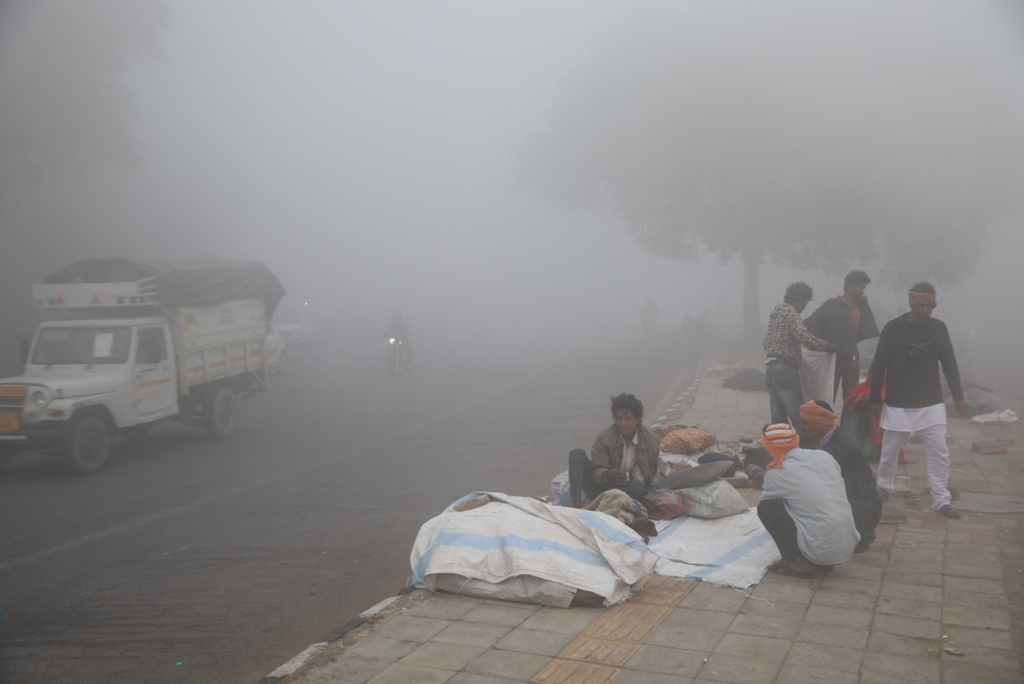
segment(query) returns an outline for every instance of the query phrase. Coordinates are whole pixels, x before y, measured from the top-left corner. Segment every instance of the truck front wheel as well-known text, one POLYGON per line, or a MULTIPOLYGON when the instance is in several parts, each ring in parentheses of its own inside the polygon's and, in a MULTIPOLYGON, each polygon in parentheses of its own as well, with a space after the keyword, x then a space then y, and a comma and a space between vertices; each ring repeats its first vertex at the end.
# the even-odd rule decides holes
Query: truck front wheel
POLYGON ((76 474, 85 475, 91 474, 100 470, 108 460, 110 436, 106 424, 98 418, 93 416, 84 416, 73 423, 63 437, 61 448, 61 454, 66 462, 76 474))
POLYGON ((204 426, 209 436, 215 439, 222 439, 232 436, 236 430, 238 418, 238 397, 229 387, 221 386, 212 392, 208 400, 204 402, 203 411, 204 426))

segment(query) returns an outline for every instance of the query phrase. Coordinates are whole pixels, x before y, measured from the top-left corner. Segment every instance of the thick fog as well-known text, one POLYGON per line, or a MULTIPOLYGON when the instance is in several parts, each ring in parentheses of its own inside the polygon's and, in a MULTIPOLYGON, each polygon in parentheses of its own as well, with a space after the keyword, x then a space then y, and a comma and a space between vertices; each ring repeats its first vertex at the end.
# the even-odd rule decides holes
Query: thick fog
MULTIPOLYGON (((526 353, 569 344, 593 345, 639 338, 640 306, 651 295, 666 330, 702 313, 716 334, 738 339, 742 334, 743 268, 736 257, 723 264, 714 253, 685 264, 653 256, 636 243, 620 219, 594 207, 577 209, 546 203, 537 192, 517 188, 514 160, 524 141, 542 129, 567 77, 593 57, 602 40, 650 4, 630 1, 488 2, 280 2, 167 0, 153 4, 159 34, 110 71, 130 91, 135 148, 129 159, 95 153, 73 172, 8 186, 0 219, 0 270, 3 370, 16 370, 16 337, 31 326, 29 285, 72 260, 116 256, 169 260, 205 256, 264 261, 290 292, 280 307, 282 317, 305 313, 321 342, 368 354, 394 311, 402 311, 423 350, 498 348, 526 353)), ((813 46, 802 44, 788 68, 807 69, 809 88, 856 89, 877 70, 944 55, 959 80, 973 75, 1006 94, 994 117, 1004 117, 1024 100, 1024 23, 1018 6, 1007 2, 876 3, 836 11, 813 46), (888 11, 895 31, 908 30, 907 46, 933 46, 916 57, 891 50, 900 40, 871 33, 872 26, 885 25, 888 11), (852 57, 841 74, 822 70, 813 50, 831 51, 838 42, 852 57)), ((1015 346, 1024 333, 1016 270, 1024 242, 1024 217, 1012 211, 976 231, 989 233, 983 253, 960 287, 940 287, 937 317, 949 322, 955 345, 965 347, 975 379, 1008 394, 1024 395, 1024 371, 1015 346)), ((25 2, 0 10, 0 102, 6 107, 28 80, 35 91, 73 87, 81 36, 62 40, 60 14, 78 3, 25 2)), ((733 42, 759 30, 748 15, 755 3, 694 3, 694 25, 703 31, 702 55, 721 52, 721 58, 687 65, 711 82, 742 60, 759 60, 733 42)), ((809 141, 842 137, 845 148, 874 150, 880 178, 901 168, 920 145, 904 145, 859 119, 846 128, 805 131, 809 141)), ((760 266, 759 312, 763 323, 790 281, 805 280, 814 287, 816 302, 841 293, 842 274, 770 263, 760 266)), ((979 163, 975 147, 922 120, 922 137, 937 164, 979 163)), ((907 84, 938 111, 961 108, 969 126, 982 131, 992 122, 973 108, 942 100, 943 80, 907 84)), ((893 316, 905 310, 905 292, 916 272, 902 285, 877 282, 867 292, 877 310, 893 316)), ((722 75, 738 108, 751 100, 734 89, 757 88, 759 98, 801 98, 803 94, 744 82, 722 75)), ((96 25, 115 23, 133 2, 94 2, 96 25)), ((730 140, 716 140, 713 129, 705 135, 741 168, 747 161, 730 140)), ((28 117, 45 137, 47 121, 67 111, 34 111, 28 117)), ((747 111, 752 131, 789 124, 747 111)), ((785 21, 767 24, 779 49, 790 43, 785 21)), ((59 110, 67 105, 56 95, 35 100, 59 110)), ((812 159, 817 147, 809 142, 798 153, 812 159)), ((1007 150, 1021 149, 1022 139, 1007 139, 1007 150)), ((881 269, 881 257, 857 267, 881 269)), ((808 35, 807 25, 794 28, 794 39, 808 35)), ((784 3, 787 13, 800 12, 801 3, 784 3)), ((879 88, 878 99, 900 94, 879 88)))

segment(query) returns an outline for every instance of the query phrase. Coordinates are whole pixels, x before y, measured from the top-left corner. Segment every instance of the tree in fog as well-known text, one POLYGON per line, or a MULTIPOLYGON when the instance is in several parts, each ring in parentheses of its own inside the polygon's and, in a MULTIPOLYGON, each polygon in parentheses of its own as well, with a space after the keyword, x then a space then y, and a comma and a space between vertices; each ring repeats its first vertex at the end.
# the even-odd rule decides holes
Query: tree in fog
POLYGON ((981 252, 987 226, 1020 207, 1024 198, 1024 144, 1022 84, 998 73, 1000 53, 954 11, 927 8, 903 14, 889 6, 712 2, 648 6, 605 37, 585 62, 566 76, 547 114, 545 127, 520 146, 516 169, 518 184, 554 204, 600 209, 622 220, 639 244, 655 255, 685 262, 697 259, 703 250, 718 255, 723 263, 737 256, 744 264, 744 322, 748 340, 756 334, 758 323, 758 268, 764 261, 839 274, 856 265, 870 266, 880 281, 900 287, 923 277, 945 285, 961 283, 981 252))
POLYGON ((26 190, 47 182, 78 174, 96 162, 131 167, 140 164, 133 128, 135 113, 132 91, 121 80, 133 60, 158 56, 162 31, 169 17, 169 9, 157 0, 25 0, 5 4, 0 10, 0 102, 4 102, 0 125, 0 198, 7 204, 26 190))

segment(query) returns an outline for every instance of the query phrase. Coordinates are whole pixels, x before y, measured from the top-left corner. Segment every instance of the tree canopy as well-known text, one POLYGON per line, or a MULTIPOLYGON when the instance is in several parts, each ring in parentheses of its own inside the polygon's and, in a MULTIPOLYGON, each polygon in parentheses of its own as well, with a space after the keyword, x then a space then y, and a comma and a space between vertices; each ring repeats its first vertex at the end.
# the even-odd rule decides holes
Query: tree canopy
POLYGON ((134 60, 159 56, 161 34, 171 11, 158 0, 36 0, 6 3, 0 11, 0 99, 4 104, 0 125, 0 191, 5 195, 43 181, 72 175, 97 162, 133 167, 139 163, 133 127, 136 114, 131 90, 121 79, 134 60))
POLYGON ((855 265, 871 265, 880 281, 902 286, 926 277, 940 284, 958 284, 970 272, 989 225, 1024 205, 1024 71, 1006 68, 1006 63, 1021 64, 1019 47, 992 34, 1000 22, 1021 19, 998 15, 998 5, 931 3, 912 7, 885 3, 755 3, 693 1, 646 6, 602 39, 587 60, 565 77, 540 130, 521 145, 516 164, 517 182, 549 202, 574 207, 598 207, 621 219, 640 244, 655 255, 688 262, 706 250, 726 261, 736 255, 755 265, 765 259, 807 270, 842 272, 855 265))

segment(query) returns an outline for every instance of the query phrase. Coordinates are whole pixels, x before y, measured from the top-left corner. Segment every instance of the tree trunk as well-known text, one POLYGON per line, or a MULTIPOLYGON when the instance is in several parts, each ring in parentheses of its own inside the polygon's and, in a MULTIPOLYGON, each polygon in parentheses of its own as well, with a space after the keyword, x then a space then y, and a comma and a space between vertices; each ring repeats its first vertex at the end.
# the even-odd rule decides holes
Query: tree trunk
POLYGON ((759 268, 761 261, 761 255, 743 254, 744 274, 744 294, 743 307, 744 341, 748 347, 757 344, 760 340, 761 329, 759 323, 759 268))

